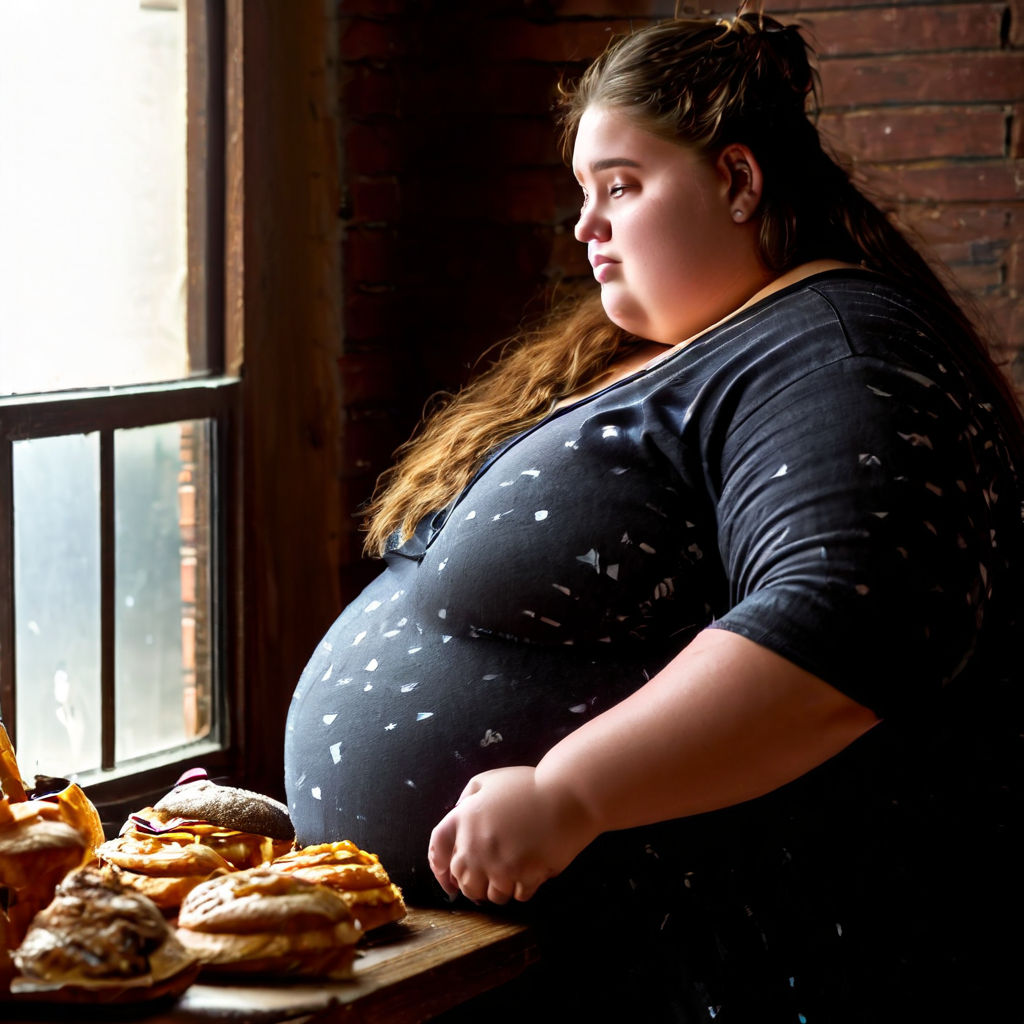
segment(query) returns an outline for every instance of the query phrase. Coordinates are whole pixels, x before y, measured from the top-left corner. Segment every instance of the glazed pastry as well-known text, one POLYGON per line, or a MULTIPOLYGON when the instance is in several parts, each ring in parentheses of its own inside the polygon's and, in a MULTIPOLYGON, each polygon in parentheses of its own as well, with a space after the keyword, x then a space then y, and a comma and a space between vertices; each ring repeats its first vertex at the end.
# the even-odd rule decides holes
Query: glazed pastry
POLYGON ((296 974, 335 978, 350 977, 356 945, 364 932, 344 899, 331 889, 263 867, 220 876, 196 887, 184 899, 178 921, 178 935, 183 945, 201 960, 205 971, 223 974, 296 974))

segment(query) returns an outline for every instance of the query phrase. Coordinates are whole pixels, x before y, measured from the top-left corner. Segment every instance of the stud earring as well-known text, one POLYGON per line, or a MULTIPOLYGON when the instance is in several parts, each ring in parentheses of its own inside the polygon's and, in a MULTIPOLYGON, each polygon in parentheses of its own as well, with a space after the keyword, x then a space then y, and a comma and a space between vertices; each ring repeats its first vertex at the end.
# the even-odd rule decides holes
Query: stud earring
POLYGON ((734 209, 732 213, 733 218, 738 221, 744 216, 742 209, 734 209))

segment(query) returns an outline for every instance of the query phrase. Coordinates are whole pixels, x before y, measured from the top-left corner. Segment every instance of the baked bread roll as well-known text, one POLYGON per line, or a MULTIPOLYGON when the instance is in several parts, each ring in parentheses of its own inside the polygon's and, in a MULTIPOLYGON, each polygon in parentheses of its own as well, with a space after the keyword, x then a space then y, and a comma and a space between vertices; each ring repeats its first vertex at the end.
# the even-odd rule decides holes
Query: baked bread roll
POLYGON ((234 866, 212 848, 196 841, 193 835, 182 833, 171 833, 160 837, 140 834, 133 831, 101 845, 96 851, 96 858, 102 865, 109 866, 122 882, 147 896, 166 913, 173 915, 188 892, 202 882, 234 870, 234 866))
POLYGON ((11 953, 15 943, 9 941, 10 929, 10 923, 6 913, 0 906, 0 997, 9 991, 10 984, 15 974, 15 970, 11 953))
POLYGON ((272 798, 242 788, 219 785, 209 780, 202 769, 194 769, 183 776, 171 791, 154 805, 130 816, 121 830, 121 835, 138 841, 148 836, 179 847, 195 841, 211 848, 238 870, 259 866, 290 850, 294 844, 294 829, 285 806, 272 798))
POLYGON ((46 807, 46 815, 55 814, 57 820, 63 821, 81 833, 86 838, 86 852, 84 860, 88 860, 97 846, 106 841, 99 812, 79 786, 66 780, 37 775, 30 795, 32 803, 46 807))
POLYGON ((179 783, 153 807, 154 814, 163 821, 175 818, 205 822, 242 833, 255 834, 290 843, 294 841, 294 830, 286 806, 267 796, 240 788, 219 785, 200 775, 179 783))
MULTIPOLYGON (((98 811, 78 786, 65 780, 36 776, 36 789, 27 792, 19 771, 13 746, 5 729, 0 722, 0 849, 0 913, 5 919, 0 922, 0 946, 5 952, 20 944, 34 915, 50 902, 57 885, 67 873, 85 862, 104 837, 98 811)), ((9 966, 0 954, 0 979, 7 974, 9 966)))
POLYGON ((178 936, 183 945, 201 961, 205 972, 224 974, 296 974, 335 978, 349 977, 362 929, 343 898, 330 889, 262 867, 234 873, 210 880, 196 887, 184 898, 178 920, 178 936))
POLYGON ((147 898, 102 873, 98 867, 89 864, 70 873, 58 887, 50 904, 36 915, 21 945, 13 953, 14 963, 20 974, 10 985, 14 994, 72 990, 76 992, 104 992, 108 1000, 132 989, 147 989, 146 995, 180 993, 198 974, 198 964, 179 942, 159 909, 147 898))
POLYGON ((407 912, 401 891, 392 881, 377 855, 361 850, 352 841, 343 841, 307 846, 277 858, 271 865, 272 869, 332 888, 346 901, 365 932, 403 918, 407 912))
POLYGON ((0 801, 0 888, 6 889, 6 943, 9 949, 20 944, 33 917, 51 901, 58 883, 72 870, 80 865, 86 855, 88 844, 86 837, 71 825, 57 819, 57 812, 53 805, 28 800, 12 804, 5 798, 0 801))
POLYGON ((97 856, 110 872, 118 872, 123 881, 152 899, 172 917, 186 895, 197 885, 224 873, 256 867, 293 848, 294 830, 284 805, 270 797, 237 787, 222 786, 209 780, 202 768, 185 773, 172 790, 154 805, 128 816, 119 837, 98 847, 97 856))

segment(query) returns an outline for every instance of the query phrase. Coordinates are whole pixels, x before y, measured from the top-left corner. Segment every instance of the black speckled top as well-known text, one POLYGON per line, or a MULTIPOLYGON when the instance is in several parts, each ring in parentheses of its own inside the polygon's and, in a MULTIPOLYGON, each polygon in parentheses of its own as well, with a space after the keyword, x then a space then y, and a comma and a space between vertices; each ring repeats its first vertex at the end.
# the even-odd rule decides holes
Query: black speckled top
MULTIPOLYGON (((640 686, 705 626, 733 630, 790 658, 885 717, 887 729, 839 759, 870 787, 889 774, 857 761, 907 749, 899 729, 921 729, 921 709, 974 676, 963 670, 1021 586, 1007 571, 1021 529, 1017 485, 985 395, 976 396, 943 338, 949 325, 872 274, 838 271, 815 276, 777 293, 639 373, 557 411, 495 452, 452 506, 422 524, 415 537, 388 555, 386 569, 332 625, 298 682, 288 719, 285 768, 289 808, 302 844, 346 837, 379 854, 395 878, 413 892, 427 879, 427 837, 472 775, 497 766, 535 762, 564 735, 640 686)), ((821 795, 821 785, 789 787, 783 808, 770 796, 723 814, 731 820, 794 820, 821 795)), ((687 842, 699 861, 698 829, 687 842)))

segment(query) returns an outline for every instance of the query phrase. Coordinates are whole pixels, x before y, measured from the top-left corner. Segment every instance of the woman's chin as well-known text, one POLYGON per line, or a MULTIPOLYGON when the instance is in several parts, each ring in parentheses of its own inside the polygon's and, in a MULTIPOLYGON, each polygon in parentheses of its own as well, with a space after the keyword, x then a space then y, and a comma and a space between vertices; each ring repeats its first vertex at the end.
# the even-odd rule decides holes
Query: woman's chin
POLYGON ((619 293, 617 295, 614 287, 602 286, 602 304, 606 314, 612 322, 623 330, 639 337, 648 337, 647 332, 650 328, 649 320, 642 312, 633 301, 619 293))

